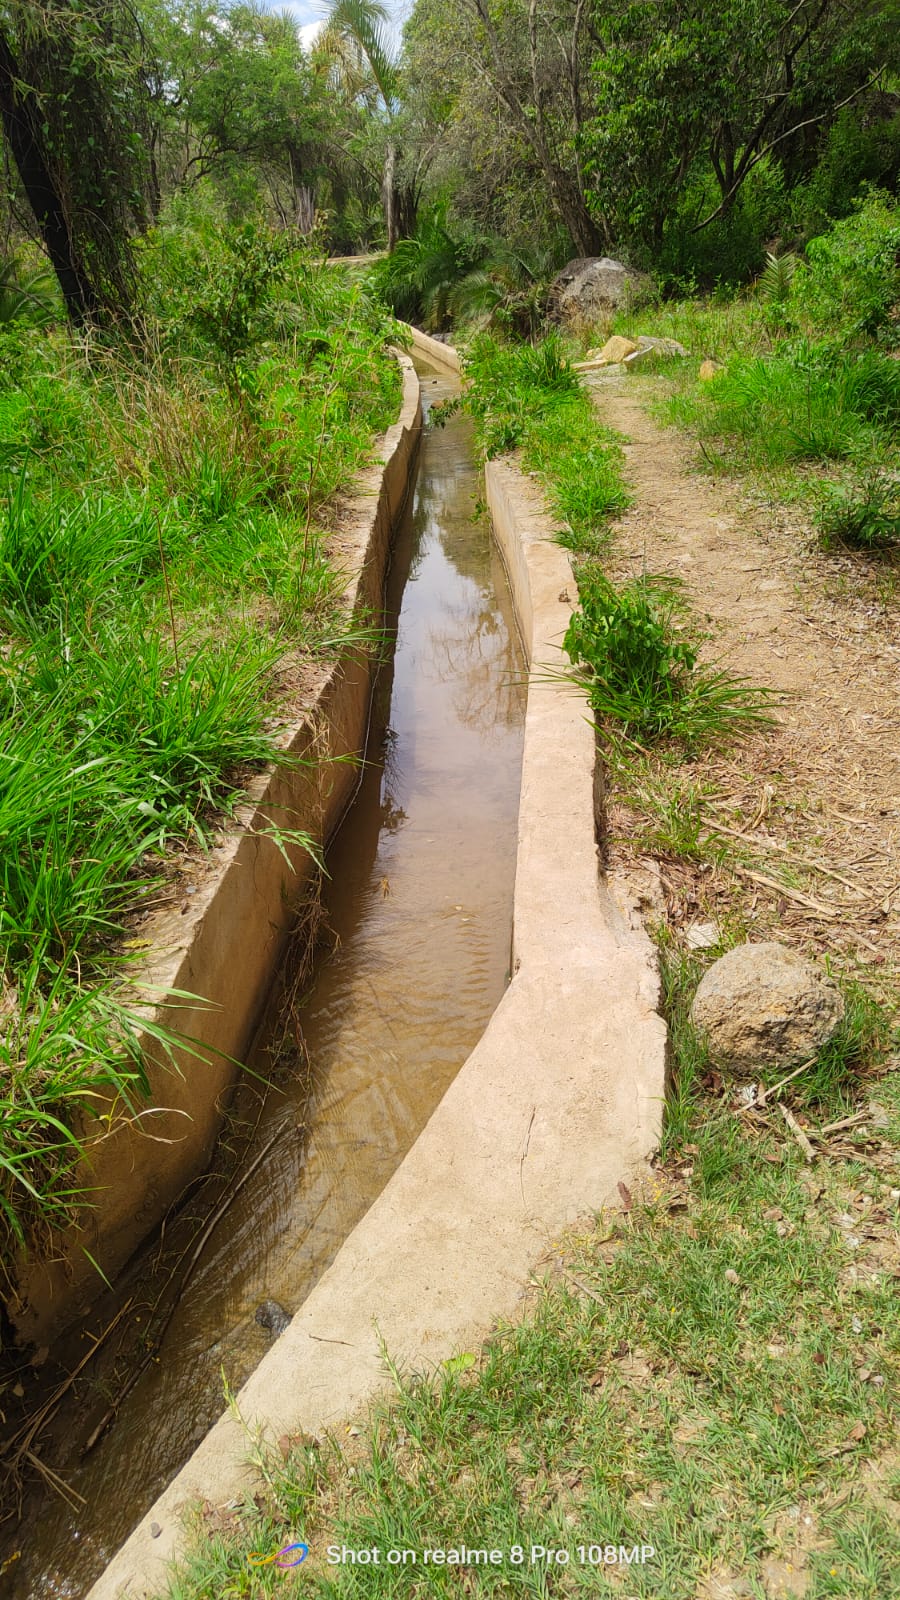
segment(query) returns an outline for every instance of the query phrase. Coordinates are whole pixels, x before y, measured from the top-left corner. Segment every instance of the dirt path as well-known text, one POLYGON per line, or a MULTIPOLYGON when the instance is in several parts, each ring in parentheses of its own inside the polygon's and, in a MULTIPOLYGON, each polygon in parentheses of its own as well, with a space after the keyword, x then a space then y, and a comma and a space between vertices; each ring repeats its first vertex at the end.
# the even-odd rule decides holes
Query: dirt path
MULTIPOLYGON (((748 915, 756 938, 766 930, 879 967, 894 967, 900 952, 900 632, 897 600, 879 593, 878 578, 866 562, 822 554, 787 516, 769 506, 754 505, 735 485, 712 481, 693 469, 691 441, 654 423, 644 407, 653 392, 652 381, 603 377, 590 383, 600 417, 626 437, 627 473, 636 503, 619 524, 609 570, 616 579, 641 571, 678 573, 683 579, 696 612, 712 636, 706 650, 733 671, 786 693, 777 727, 729 753, 717 752, 692 765, 691 782, 711 786, 706 813, 753 858, 744 875, 752 894, 748 915), (774 880, 774 888, 755 880, 752 872, 774 880)), ((696 912, 696 885, 681 912, 687 918, 696 912)))

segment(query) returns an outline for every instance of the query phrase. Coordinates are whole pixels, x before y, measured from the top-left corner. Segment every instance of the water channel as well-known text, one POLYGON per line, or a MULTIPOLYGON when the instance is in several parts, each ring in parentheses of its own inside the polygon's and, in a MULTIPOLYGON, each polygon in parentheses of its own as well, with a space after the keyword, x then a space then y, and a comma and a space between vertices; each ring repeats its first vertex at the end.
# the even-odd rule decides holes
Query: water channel
MULTIPOLYGON (((69 1436, 57 1438, 52 1464, 83 1503, 48 1496, 34 1503, 14 1538, 21 1553, 8 1570, 10 1600, 78 1600, 223 1408, 222 1371, 234 1389, 252 1372, 273 1338, 254 1316, 266 1298, 295 1311, 390 1177, 479 1037, 508 980, 524 702, 524 674, 506 577, 479 503, 482 489, 467 419, 457 417, 423 437, 415 492, 397 535, 387 585, 387 623, 397 642, 376 683, 365 765, 356 799, 329 848, 324 896, 328 939, 296 1013, 303 1069, 278 1020, 293 974, 284 971, 248 1061, 253 1072, 231 1124, 243 1167, 267 1151, 216 1223, 167 1322, 163 1345, 119 1404, 112 1357, 86 1376, 69 1436), (115 1418, 86 1454, 85 1446, 113 1401, 115 1418)), ((133 1347, 156 1302, 153 1289, 191 1249, 201 1218, 216 1215, 216 1192, 206 1184, 160 1241, 145 1248, 100 1316, 131 1300, 124 1322, 133 1347)), ((458 381, 418 362, 426 408, 456 391, 458 381)), ((234 1181, 234 1163, 218 1174, 219 1188, 234 1181)), ((76 1336, 67 1355, 73 1367, 79 1354, 76 1336)))

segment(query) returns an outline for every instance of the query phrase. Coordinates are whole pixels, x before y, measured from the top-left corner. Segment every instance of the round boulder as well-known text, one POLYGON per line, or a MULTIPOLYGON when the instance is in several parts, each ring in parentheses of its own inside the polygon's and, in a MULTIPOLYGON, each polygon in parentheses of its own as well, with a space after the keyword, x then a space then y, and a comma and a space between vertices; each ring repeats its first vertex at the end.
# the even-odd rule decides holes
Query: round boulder
POLYGON ((564 322, 588 325, 619 306, 632 304, 646 296, 651 286, 651 279, 612 258, 604 257, 573 258, 560 272, 551 285, 547 303, 551 315, 564 322))
POLYGON ((709 967, 698 987, 691 1011, 692 1022, 705 1037, 715 1064, 740 1076, 752 1076, 764 1065, 776 1065, 789 1069, 814 1056, 832 1037, 845 1011, 841 992, 820 968, 793 950, 773 941, 737 946, 709 967))

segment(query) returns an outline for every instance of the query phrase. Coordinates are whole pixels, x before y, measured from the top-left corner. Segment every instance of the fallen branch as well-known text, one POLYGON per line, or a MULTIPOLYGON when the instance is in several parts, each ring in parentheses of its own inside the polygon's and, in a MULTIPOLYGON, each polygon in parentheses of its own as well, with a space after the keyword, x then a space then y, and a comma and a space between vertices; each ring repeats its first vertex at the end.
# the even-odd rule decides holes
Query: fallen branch
POLYGON ((834 907, 828 906, 812 897, 752 870, 735 865, 732 869, 738 874, 812 910, 822 917, 830 919, 840 917, 844 912, 834 907))
POLYGON ((806 1162, 813 1162, 816 1157, 816 1152, 808 1137, 793 1114, 785 1105, 781 1104, 780 1109, 787 1126, 803 1152, 806 1162))

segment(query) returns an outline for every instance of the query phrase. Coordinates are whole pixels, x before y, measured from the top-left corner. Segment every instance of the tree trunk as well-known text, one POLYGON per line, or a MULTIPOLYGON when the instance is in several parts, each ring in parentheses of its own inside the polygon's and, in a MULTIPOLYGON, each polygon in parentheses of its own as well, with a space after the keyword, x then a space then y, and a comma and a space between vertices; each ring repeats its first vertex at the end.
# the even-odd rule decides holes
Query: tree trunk
POLYGON ((399 199, 396 183, 396 167, 397 153, 395 144, 390 140, 386 151, 382 182, 382 198, 385 216, 388 253, 392 252, 401 235, 399 211, 399 199))
POLYGON ((566 180, 563 174, 548 175, 548 180, 558 213, 570 236, 577 254, 588 257, 602 255, 605 245, 603 233, 589 212, 582 198, 566 180))
POLYGON ((19 94, 17 64, 8 40, 0 29, 0 119, 27 198, 41 233, 47 253, 59 283, 70 319, 78 327, 96 319, 99 309, 90 280, 79 260, 61 199, 50 172, 40 137, 41 121, 33 96, 19 94))

